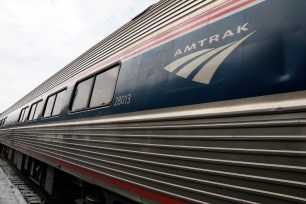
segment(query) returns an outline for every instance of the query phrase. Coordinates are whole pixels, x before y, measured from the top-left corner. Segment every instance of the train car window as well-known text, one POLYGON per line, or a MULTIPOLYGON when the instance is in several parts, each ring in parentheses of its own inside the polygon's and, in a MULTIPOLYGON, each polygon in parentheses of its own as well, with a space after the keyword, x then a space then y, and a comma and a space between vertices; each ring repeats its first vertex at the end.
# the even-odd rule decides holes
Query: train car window
POLYGON ((88 107, 89 100, 91 92, 94 79, 94 77, 92 77, 88 79, 79 83, 75 91, 75 96, 73 101, 72 110, 73 111, 86 108, 88 107))
POLYGON ((55 116, 60 114, 64 100, 66 91, 66 89, 64 90, 59 92, 48 97, 47 102, 46 109, 45 107, 44 117, 55 116))
POLYGON ((41 101, 37 103, 36 110, 34 115, 33 120, 36 120, 41 112, 42 112, 43 106, 43 101, 41 101))
POLYGON ((18 122, 24 122, 26 120, 29 110, 29 108, 27 107, 22 109, 19 117, 18 122))
POLYGON ((22 121, 25 110, 26 109, 22 109, 20 113, 20 115, 18 121, 19 122, 21 122, 22 121))
POLYGON ((99 73, 92 77, 81 82, 77 83, 74 95, 74 98, 72 102, 71 111, 81 110, 101 106, 109 105, 111 103, 114 94, 120 66, 118 65, 99 73))
POLYGON ((118 74, 119 70, 119 66, 117 66, 113 68, 101 73, 96 76, 96 78, 89 107, 95 107, 104 105, 108 105, 112 100, 114 93, 118 74))
POLYGON ((29 107, 26 107, 24 112, 24 116, 23 117, 22 122, 25 122, 28 116, 29 111, 29 107))
POLYGON ((46 108, 44 113, 44 117, 48 117, 51 116, 52 111, 56 95, 53 95, 48 98, 46 108))
POLYGON ((4 118, 0 120, 0 125, 1 127, 5 125, 5 122, 7 117, 4 118))
POLYGON ((32 105, 30 111, 29 117, 28 120, 31 120, 29 121, 37 119, 42 110, 43 106, 43 105, 42 101, 38 101, 40 102, 37 102, 33 104, 32 105))
POLYGON ((29 116, 28 120, 33 120, 33 119, 37 105, 37 103, 33 103, 35 104, 32 104, 29 116))
POLYGON ((56 99, 52 113, 52 116, 59 115, 62 109, 63 104, 66 92, 66 90, 62 91, 58 93, 57 94, 56 99))

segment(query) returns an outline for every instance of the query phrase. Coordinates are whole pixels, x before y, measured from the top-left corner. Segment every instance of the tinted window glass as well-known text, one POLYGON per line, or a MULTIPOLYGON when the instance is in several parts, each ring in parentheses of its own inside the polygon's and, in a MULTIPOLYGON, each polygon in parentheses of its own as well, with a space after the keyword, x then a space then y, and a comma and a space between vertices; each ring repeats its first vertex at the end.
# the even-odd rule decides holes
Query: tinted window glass
POLYGON ((92 95, 90 103, 90 107, 93 107, 105 105, 109 104, 112 100, 116 84, 119 68, 119 66, 118 66, 99 74, 96 78, 92 95))
POLYGON ((29 112, 29 108, 27 108, 29 107, 25 108, 24 114, 21 122, 24 122, 25 121, 27 117, 29 112))
POLYGON ((46 109, 45 110, 44 117, 48 117, 52 115, 51 114, 53 107, 55 99, 55 95, 54 95, 50 97, 49 97, 47 101, 46 109))
POLYGON ((23 117, 25 110, 26 109, 22 109, 21 113, 20 114, 18 122, 22 122, 23 117))
POLYGON ((53 110, 52 115, 52 116, 57 115, 59 115, 61 111, 64 100, 65 95, 66 91, 66 90, 63 91, 58 93, 56 97, 56 99, 53 110))
POLYGON ((93 77, 92 77, 78 84, 75 93, 75 95, 72 107, 72 111, 80 109, 87 108, 88 106, 89 99, 92 86, 93 82, 93 77))
POLYGON ((28 114, 29 108, 27 107, 23 109, 22 110, 20 114, 20 116, 18 122, 24 122, 25 121, 28 114))
POLYGON ((6 118, 3 118, 0 122, 1 125, 0 126, 4 126, 5 124, 6 118))
POLYGON ((36 109, 37 103, 36 103, 32 105, 30 113, 28 120, 33 120, 33 117, 36 109))
POLYGON ((42 111, 43 107, 43 101, 41 101, 37 103, 36 110, 34 115, 33 120, 37 119, 39 115, 42 111))

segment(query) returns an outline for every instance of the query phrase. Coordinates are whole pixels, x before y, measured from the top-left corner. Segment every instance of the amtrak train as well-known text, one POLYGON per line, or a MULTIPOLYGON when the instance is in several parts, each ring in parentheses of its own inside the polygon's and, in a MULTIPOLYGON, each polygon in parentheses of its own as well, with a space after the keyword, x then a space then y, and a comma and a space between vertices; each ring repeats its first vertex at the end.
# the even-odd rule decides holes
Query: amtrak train
POLYGON ((306 203, 306 0, 162 0, 150 7, 70 63, 0 115, 0 143, 7 156, 20 170, 25 172, 51 195, 55 194, 58 175, 64 173, 91 185, 103 192, 112 192, 118 201, 104 194, 105 203, 194 203, 306 203))

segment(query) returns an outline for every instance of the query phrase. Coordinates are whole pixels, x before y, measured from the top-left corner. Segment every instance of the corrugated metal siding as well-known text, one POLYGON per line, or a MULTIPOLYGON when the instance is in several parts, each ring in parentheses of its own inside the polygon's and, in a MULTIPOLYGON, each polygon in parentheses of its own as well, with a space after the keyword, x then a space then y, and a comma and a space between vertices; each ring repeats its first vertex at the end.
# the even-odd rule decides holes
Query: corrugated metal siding
POLYGON ((305 112, 287 114, 254 116, 246 116, 212 119, 197 119, 156 122, 113 124, 98 124, 71 126, 15 129, 10 132, 11 137, 5 142, 13 142, 16 148, 20 147, 36 151, 87 169, 91 169, 104 175, 127 182, 131 182, 141 187, 194 203, 298 203, 306 203, 306 149, 305 120, 303 120, 305 112))
POLYGON ((3 111, 3 116, 13 111, 46 92, 66 81, 70 78, 87 69, 99 62, 123 50, 127 47, 135 43, 141 39, 157 31, 165 26, 202 7, 210 1, 208 0, 162 0, 147 9, 144 13, 129 22, 91 48, 66 66, 51 77, 20 100, 4 112, 3 111))

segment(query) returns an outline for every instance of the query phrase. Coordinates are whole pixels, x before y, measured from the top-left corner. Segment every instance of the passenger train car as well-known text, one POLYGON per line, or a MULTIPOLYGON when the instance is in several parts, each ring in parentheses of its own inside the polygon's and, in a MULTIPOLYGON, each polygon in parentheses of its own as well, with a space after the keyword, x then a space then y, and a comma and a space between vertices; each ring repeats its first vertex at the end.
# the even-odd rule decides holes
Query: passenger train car
POLYGON ((7 110, 1 114, 0 142, 7 151, 8 157, 15 162, 19 169, 29 169, 29 174, 52 195, 55 172, 65 172, 81 180, 138 203, 306 203, 306 11, 306 0, 161 0, 137 16, 128 23, 87 51, 47 80, 7 110))

